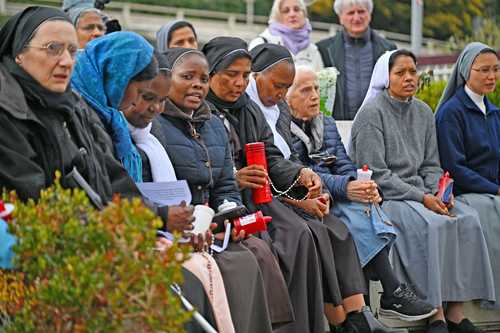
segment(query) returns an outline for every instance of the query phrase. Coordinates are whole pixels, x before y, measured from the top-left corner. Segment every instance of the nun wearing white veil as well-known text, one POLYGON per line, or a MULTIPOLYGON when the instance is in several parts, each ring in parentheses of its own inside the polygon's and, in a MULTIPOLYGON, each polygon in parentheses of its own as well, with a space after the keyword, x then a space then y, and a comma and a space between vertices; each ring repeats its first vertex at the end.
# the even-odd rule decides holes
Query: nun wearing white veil
POLYGON ((461 201, 475 208, 478 213, 487 243, 492 265, 496 295, 496 302, 482 304, 488 308, 500 309, 500 154, 500 108, 491 103, 486 95, 495 90, 500 73, 500 66, 497 54, 492 48, 482 43, 474 42, 466 46, 456 63, 451 77, 441 99, 436 116, 436 124, 440 157, 442 166, 452 174, 455 181, 454 186, 454 193, 457 197, 457 201, 461 201))
POLYGON ((443 172, 440 165, 434 117, 430 107, 415 97, 418 79, 415 56, 407 50, 397 50, 380 57, 376 64, 366 98, 354 121, 352 129, 350 154, 353 162, 359 165, 367 164, 373 171, 373 178, 379 186, 384 196, 383 208, 393 223, 398 235, 391 254, 394 269, 402 280, 414 285, 418 295, 422 295, 431 304, 439 308, 438 313, 431 318, 427 332, 482 332, 463 316, 462 303, 472 300, 495 300, 491 265, 478 215, 473 209, 461 202, 445 204, 436 196, 438 181, 443 172), (446 304, 446 313, 442 308, 446 304))

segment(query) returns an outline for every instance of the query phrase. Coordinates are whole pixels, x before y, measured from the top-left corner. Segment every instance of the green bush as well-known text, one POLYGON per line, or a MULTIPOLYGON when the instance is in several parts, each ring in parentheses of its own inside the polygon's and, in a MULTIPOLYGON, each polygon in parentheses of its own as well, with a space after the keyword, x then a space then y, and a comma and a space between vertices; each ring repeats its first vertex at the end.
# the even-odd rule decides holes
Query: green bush
POLYGON ((162 255, 155 251, 155 230, 162 222, 137 199, 130 201, 117 197, 102 211, 94 210, 83 191, 63 189, 57 181, 54 186, 43 191, 38 202, 31 200, 25 203, 16 200, 15 196, 10 198, 16 205, 14 220, 10 225, 11 231, 19 240, 15 248, 15 265, 20 273, 3 273, 0 282, 0 308, 5 304, 5 299, 15 299, 14 306, 1 310, 7 332, 183 332, 183 326, 191 314, 182 310, 180 302, 169 290, 170 284, 182 282, 181 263, 188 254, 186 249, 182 249, 175 244, 162 255), (4 285, 12 285, 10 296, 6 294, 4 285))
MULTIPOLYGON (((437 105, 446 86, 447 82, 445 81, 432 81, 427 84, 422 86, 417 93, 417 97, 423 101, 431 107, 435 113, 437 105)), ((492 93, 488 95, 489 100, 495 105, 500 107, 500 80, 497 81, 496 90, 492 93)))

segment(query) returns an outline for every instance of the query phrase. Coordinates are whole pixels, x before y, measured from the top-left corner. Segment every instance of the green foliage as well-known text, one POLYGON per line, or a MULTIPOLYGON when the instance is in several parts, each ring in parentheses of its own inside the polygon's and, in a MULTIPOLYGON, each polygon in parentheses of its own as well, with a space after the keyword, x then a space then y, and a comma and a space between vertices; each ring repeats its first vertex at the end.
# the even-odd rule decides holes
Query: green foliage
POLYGON ((472 36, 467 36, 463 38, 457 38, 452 36, 449 41, 449 46, 450 50, 455 51, 460 51, 468 44, 472 42, 481 42, 496 49, 500 49, 500 28, 493 19, 485 19, 482 23, 481 28, 473 32, 472 36))
POLYGON ((162 332, 183 333, 183 324, 190 318, 190 313, 183 311, 178 300, 169 290, 169 286, 182 280, 181 263, 187 255, 187 250, 179 248, 176 243, 164 253, 160 254, 154 250, 156 238, 155 230, 162 222, 137 199, 130 201, 117 197, 102 211, 95 210, 82 190, 64 190, 57 180, 55 185, 43 191, 38 202, 31 200, 24 203, 12 198, 16 205, 11 231, 20 239, 14 250, 16 266, 22 274, 17 274, 12 282, 25 284, 25 291, 17 292, 22 298, 5 328, 6 332, 162 332))
MULTIPOLYGON (((437 105, 446 86, 447 82, 445 81, 431 81, 426 84, 422 85, 417 93, 416 97, 423 101, 431 107, 435 113, 437 105)), ((500 106, 500 80, 497 81, 496 90, 492 93, 487 95, 489 99, 495 106, 500 106)))
POLYGON ((446 81, 433 81, 428 84, 421 87, 417 93, 416 97, 423 101, 431 107, 433 111, 435 111, 438 103, 445 88, 447 83, 446 81))
MULTIPOLYGON (((498 23, 496 9, 492 6, 498 6, 490 0, 434 0, 432 1, 424 0, 424 35, 428 37, 432 37, 440 39, 447 39, 453 36, 460 38, 471 35, 473 31, 473 18, 477 16, 482 16, 488 13, 498 23)), ((375 28, 384 30, 393 31, 409 34, 411 25, 411 1, 393 0, 376 0, 372 20, 372 24, 375 28)), ((334 0, 317 0, 310 8, 312 17, 332 21, 332 16, 335 16, 335 23, 338 19, 332 10, 334 0)))

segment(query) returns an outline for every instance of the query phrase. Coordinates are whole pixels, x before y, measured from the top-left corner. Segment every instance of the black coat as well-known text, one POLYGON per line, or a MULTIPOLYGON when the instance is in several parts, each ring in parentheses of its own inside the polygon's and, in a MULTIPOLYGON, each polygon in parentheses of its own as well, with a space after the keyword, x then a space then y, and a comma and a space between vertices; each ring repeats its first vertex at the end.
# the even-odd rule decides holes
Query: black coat
MULTIPOLYGON (((334 36, 317 42, 317 46, 322 58, 325 67, 334 67, 339 71, 339 75, 337 79, 336 90, 336 94, 333 112, 333 117, 337 120, 353 120, 355 115, 344 109, 345 87, 346 78, 347 73, 345 73, 345 53, 344 40, 341 31, 334 36)), ((374 64, 382 54, 389 50, 393 50, 397 48, 395 44, 382 37, 373 30, 371 30, 371 38, 374 64)))
POLYGON ((76 183, 67 176, 75 166, 82 176, 101 197, 106 202, 112 198, 113 193, 119 193, 126 197, 134 196, 138 194, 137 188, 119 162, 112 155, 104 153, 95 142, 99 141, 98 134, 91 125, 89 109, 82 99, 76 97, 77 104, 73 112, 64 113, 47 110, 36 112, 29 108, 20 86, 3 65, 0 65, 0 153, 2 160, 0 167, 0 186, 9 190, 15 190, 21 199, 38 198, 41 190, 49 186, 53 183, 56 170, 62 171, 62 184, 66 187, 77 187, 76 183))
MULTIPOLYGON (((227 118, 236 131, 242 148, 239 152, 236 152, 234 158, 237 169, 247 166, 244 151, 245 143, 264 142, 269 175, 274 185, 281 190, 287 189, 294 181, 297 177, 300 171, 304 166, 300 163, 285 158, 281 152, 274 144, 274 140, 272 131, 257 104, 249 99, 248 102, 242 109, 224 110, 219 110, 214 105, 210 104, 212 112, 222 118, 227 118)), ((242 191, 243 200, 248 207, 253 207, 250 190, 246 189, 242 191)), ((285 123, 291 119, 281 119, 285 123)))

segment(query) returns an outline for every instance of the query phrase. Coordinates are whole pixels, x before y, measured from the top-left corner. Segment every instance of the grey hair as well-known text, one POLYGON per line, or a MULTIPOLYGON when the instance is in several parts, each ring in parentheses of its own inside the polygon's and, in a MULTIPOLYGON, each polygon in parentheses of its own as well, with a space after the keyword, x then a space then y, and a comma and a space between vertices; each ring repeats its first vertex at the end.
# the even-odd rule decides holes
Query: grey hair
MULTIPOLYGON (((279 19, 281 14, 280 12, 280 8, 281 4, 284 0, 274 0, 269 17, 268 23, 279 22, 281 21, 279 19)), ((307 8, 305 4, 304 0, 296 0, 300 8, 304 13, 305 17, 307 18, 307 8)))
POLYGON ((334 3, 333 8, 335 12, 339 17, 345 9, 354 5, 359 5, 365 7, 370 13, 370 15, 373 11, 373 1, 371 0, 335 0, 334 3))
POLYGON ((318 80, 317 73, 314 69, 314 68, 309 65, 304 64, 300 64, 295 66, 295 78, 293 83, 291 87, 288 89, 286 98, 287 97, 288 98, 295 89, 298 83, 299 83, 297 79, 299 75, 297 75, 301 72, 306 72, 315 74, 316 78, 316 80, 318 80))

